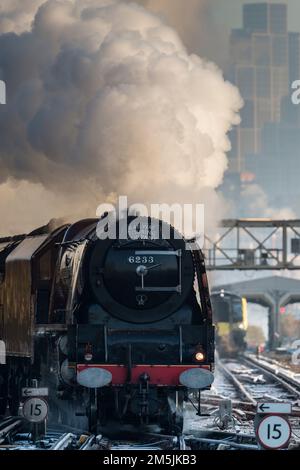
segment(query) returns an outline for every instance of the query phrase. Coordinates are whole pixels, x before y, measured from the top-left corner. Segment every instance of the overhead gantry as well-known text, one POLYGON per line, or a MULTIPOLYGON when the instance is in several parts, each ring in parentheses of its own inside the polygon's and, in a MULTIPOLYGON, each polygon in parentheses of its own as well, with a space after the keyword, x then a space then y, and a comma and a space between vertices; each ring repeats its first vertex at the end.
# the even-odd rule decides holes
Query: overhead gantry
POLYGON ((203 250, 206 258, 206 262, 207 270, 233 271, 234 270, 254 270, 258 271, 269 270, 296 270, 300 269, 300 220, 243 219, 228 219, 220 222, 217 234, 212 235, 206 234, 204 238, 204 246, 203 250))

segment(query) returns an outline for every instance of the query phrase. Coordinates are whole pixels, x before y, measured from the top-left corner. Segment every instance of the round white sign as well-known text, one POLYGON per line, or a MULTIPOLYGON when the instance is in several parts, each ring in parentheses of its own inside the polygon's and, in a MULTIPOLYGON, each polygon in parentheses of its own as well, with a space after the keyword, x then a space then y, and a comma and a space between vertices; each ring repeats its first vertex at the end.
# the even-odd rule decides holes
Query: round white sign
POLYGON ((259 441, 264 448, 269 449, 278 449, 286 447, 290 439, 291 435, 291 427, 289 421, 285 418, 281 416, 275 415, 269 415, 264 418, 260 423, 257 430, 257 436, 259 441))
POLYGON ((43 398, 33 397, 26 400, 23 405, 23 414, 25 418, 29 421, 33 423, 38 423, 42 422, 47 418, 48 412, 48 406, 47 402, 43 398))

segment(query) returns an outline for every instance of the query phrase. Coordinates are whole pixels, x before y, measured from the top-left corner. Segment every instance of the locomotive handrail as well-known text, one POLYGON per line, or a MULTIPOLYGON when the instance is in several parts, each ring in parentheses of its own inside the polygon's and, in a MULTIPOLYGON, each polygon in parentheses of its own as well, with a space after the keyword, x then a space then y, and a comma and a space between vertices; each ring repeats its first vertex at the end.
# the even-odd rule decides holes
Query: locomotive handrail
POLYGON ((203 253, 199 249, 193 251, 194 256, 196 259, 196 271, 198 282, 199 292, 201 303, 202 309, 202 313, 205 322, 212 324, 212 309, 209 289, 204 259, 203 253))
POLYGON ((154 251, 148 250, 136 250, 135 253, 136 255, 141 256, 148 254, 146 255, 160 255, 165 256, 163 255, 176 256, 181 257, 182 255, 182 250, 152 250, 154 251))

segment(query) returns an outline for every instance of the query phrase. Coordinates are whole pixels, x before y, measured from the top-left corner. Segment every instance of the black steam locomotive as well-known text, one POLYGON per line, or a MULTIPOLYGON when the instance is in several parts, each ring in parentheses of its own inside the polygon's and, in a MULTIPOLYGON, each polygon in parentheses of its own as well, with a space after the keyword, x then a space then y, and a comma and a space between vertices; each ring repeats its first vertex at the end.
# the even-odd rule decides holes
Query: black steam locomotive
POLYGON ((54 228, 50 224, 27 235, 0 240, 0 338, 6 345, 6 364, 0 365, 0 414, 4 414, 8 404, 12 415, 18 412, 21 388, 34 378, 50 388, 50 399, 56 395, 69 402, 86 403, 90 429, 105 427, 111 422, 131 423, 135 426, 140 424, 159 423, 163 429, 177 431, 182 424, 182 407, 189 389, 207 389, 213 381, 214 345, 214 330, 208 285, 202 252, 197 249, 187 249, 186 242, 173 228, 163 222, 145 218, 128 217, 126 236, 119 237, 121 220, 116 223, 117 237, 110 239, 98 235, 99 219, 88 219, 54 228), (131 236, 129 229, 133 223, 135 228, 135 236, 131 236), (169 228, 169 237, 163 236, 169 228))

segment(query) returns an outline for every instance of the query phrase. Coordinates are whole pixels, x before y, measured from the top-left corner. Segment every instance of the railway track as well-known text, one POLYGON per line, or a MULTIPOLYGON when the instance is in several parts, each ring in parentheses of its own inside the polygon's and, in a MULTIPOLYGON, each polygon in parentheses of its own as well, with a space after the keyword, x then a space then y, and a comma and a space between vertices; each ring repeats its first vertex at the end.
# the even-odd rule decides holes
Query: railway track
POLYGON ((141 450, 152 452, 164 450, 211 449, 225 450, 230 449, 258 449, 254 434, 253 420, 256 412, 256 406, 258 402, 266 400, 273 401, 288 401, 292 403, 293 411, 291 418, 294 422, 294 427, 300 435, 299 423, 300 411, 300 383, 296 383, 295 378, 282 371, 278 372, 274 365, 251 356, 244 356, 233 360, 225 359, 217 361, 216 372, 216 380, 213 390, 204 392, 202 399, 202 413, 200 417, 195 417, 195 411, 191 410, 191 418, 192 426, 183 435, 175 436, 168 436, 157 433, 149 433, 120 435, 113 438, 88 433, 81 429, 74 429, 61 425, 49 426, 45 435, 35 442, 32 438, 29 426, 22 417, 10 417, 0 421, 0 449, 19 450, 39 450, 64 451, 68 450, 85 451, 114 451, 141 450), (227 399, 231 402, 233 418, 228 427, 220 428, 218 418, 218 410, 221 402, 227 399))
POLYGON ((242 400, 244 400, 248 403, 255 406, 256 405, 256 401, 253 397, 248 391, 243 383, 237 378, 227 365, 221 361, 220 361, 218 365, 218 366, 221 371, 225 376, 232 383, 236 390, 240 395, 242 400))
POLYGON ((295 379, 295 374, 282 367, 275 365, 271 362, 266 361, 264 358, 260 359, 256 358, 252 355, 245 356, 245 361, 250 364, 256 367, 262 371, 267 374, 275 380, 277 380, 284 387, 289 391, 300 399, 300 380, 295 379))
POLYGON ((103 451, 107 450, 114 451, 125 451, 130 450, 134 451, 139 450, 148 451, 171 450, 186 450, 187 446, 183 435, 177 437, 171 436, 166 436, 159 434, 145 434, 140 436, 139 440, 127 438, 128 439, 122 438, 109 439, 101 435, 82 435, 78 438, 76 434, 70 432, 62 435, 60 439, 52 446, 50 450, 58 451, 67 450, 72 450, 87 451, 94 450, 103 451))
POLYGON ((7 443, 7 445, 12 445, 12 444, 14 437, 17 433, 22 427, 24 423, 24 419, 17 417, 9 417, 0 422, 0 447, 7 443))
POLYGON ((0 450, 38 450, 61 451, 73 450, 76 451, 89 451, 93 450, 100 451, 113 451, 140 450, 149 451, 172 450, 180 450, 184 451, 188 448, 185 440, 185 436, 181 435, 177 436, 168 436, 157 433, 143 433, 138 436, 136 434, 128 435, 120 435, 113 438, 108 438, 103 435, 97 435, 88 433, 82 430, 74 429, 64 429, 60 426, 56 427, 49 426, 45 434, 34 440, 30 427, 22 417, 9 417, 0 421, 0 450))
POLYGON ((46 434, 34 442, 31 435, 28 431, 28 426, 24 420, 19 418, 8 418, 0 422, 0 433, 2 445, 0 445, 0 450, 22 450, 75 451, 107 451, 111 452, 118 451, 145 451, 149 452, 166 451, 181 451, 202 449, 207 450, 228 449, 253 450, 258 448, 254 436, 232 432, 221 432, 217 430, 203 429, 199 428, 197 434, 185 434, 177 436, 171 436, 154 433, 134 434, 120 435, 113 438, 108 438, 103 435, 96 435, 73 429, 67 431, 49 426, 46 434))
POLYGON ((255 408, 258 402, 265 400, 278 401, 288 401, 292 403, 295 415, 300 417, 300 409, 299 405, 300 393, 300 382, 298 383, 282 373, 278 374, 274 368, 266 363, 257 359, 252 356, 244 356, 234 360, 224 359, 219 361, 217 366, 226 379, 230 381, 235 388, 241 400, 255 408))

